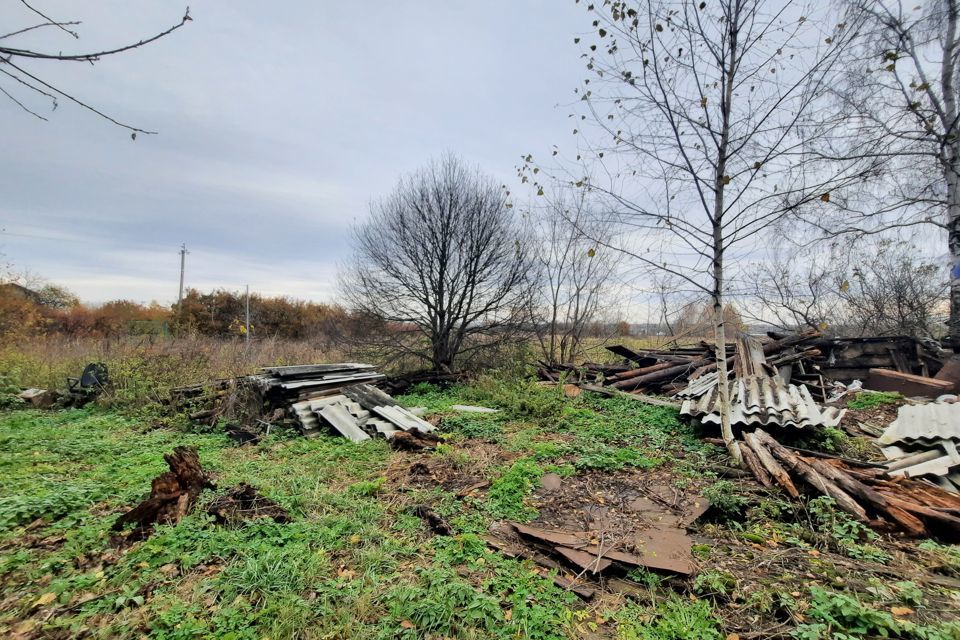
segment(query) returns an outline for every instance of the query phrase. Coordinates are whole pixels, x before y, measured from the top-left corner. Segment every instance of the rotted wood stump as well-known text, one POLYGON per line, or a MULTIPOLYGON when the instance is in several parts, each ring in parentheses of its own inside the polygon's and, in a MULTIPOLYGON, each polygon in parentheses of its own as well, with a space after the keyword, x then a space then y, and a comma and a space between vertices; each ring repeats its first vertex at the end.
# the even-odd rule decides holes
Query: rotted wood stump
POLYGON ((216 488, 211 478, 202 467, 196 449, 181 446, 175 448, 173 452, 163 456, 170 469, 153 479, 149 496, 134 508, 119 517, 113 525, 113 530, 120 531, 126 525, 132 523, 136 525, 134 529, 142 537, 148 536, 152 531, 154 524, 175 524, 191 511, 203 488, 216 488))

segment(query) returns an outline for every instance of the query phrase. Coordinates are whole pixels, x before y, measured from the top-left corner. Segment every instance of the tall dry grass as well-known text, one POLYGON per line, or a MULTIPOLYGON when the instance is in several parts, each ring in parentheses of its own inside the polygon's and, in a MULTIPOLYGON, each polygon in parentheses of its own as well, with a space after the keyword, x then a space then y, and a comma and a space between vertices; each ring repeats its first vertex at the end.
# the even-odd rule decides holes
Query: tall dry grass
POLYGON ((105 401, 126 402, 164 398, 170 388, 252 373, 259 367, 268 366, 339 361, 344 359, 344 352, 337 350, 325 350, 308 342, 279 339, 257 339, 248 345, 241 339, 221 339, 206 337, 131 336, 119 338, 72 338, 56 335, 23 340, 0 346, 0 372, 14 384, 22 387, 65 388, 67 377, 77 377, 88 362, 103 362, 109 367, 112 384, 105 401))

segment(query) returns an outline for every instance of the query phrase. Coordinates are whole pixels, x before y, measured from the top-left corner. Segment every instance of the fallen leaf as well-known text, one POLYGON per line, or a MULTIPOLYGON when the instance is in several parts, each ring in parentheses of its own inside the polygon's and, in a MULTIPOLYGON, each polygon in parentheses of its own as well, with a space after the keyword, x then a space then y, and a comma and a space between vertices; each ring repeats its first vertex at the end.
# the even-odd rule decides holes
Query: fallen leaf
POLYGON ((914 610, 908 607, 899 606, 895 606, 890 609, 891 613, 895 616, 901 617, 909 615, 914 613, 914 610))
POLYGON ((815 557, 820 555, 820 551, 816 549, 809 549, 808 554, 815 557))
POLYGON ((36 601, 33 606, 35 607, 40 606, 45 606, 50 604, 57 598, 57 594, 53 592, 47 592, 40 596, 36 601))
POLYGON ((740 638, 739 634, 735 633, 731 633, 726 636, 726 640, 740 640, 740 638))
POLYGON ((404 619, 406 620, 401 621, 400 626, 405 629, 411 629, 415 628, 415 625, 409 620, 404 619))
POLYGON ((504 619, 508 621, 512 620, 512 609, 509 609, 504 612, 504 619))

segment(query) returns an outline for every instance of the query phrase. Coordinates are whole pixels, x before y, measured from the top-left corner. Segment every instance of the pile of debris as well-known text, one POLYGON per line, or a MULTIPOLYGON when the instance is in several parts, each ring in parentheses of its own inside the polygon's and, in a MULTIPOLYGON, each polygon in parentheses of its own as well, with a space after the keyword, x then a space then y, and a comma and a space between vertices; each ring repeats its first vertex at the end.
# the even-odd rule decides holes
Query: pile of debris
POLYGON ((315 436, 323 432, 324 427, 330 427, 343 436, 355 442, 366 440, 379 436, 389 439, 395 438, 399 432, 433 433, 437 429, 431 424, 398 405, 392 397, 373 386, 364 383, 340 388, 338 394, 292 403, 290 408, 296 417, 302 434, 306 436, 315 436))
POLYGON ((908 478, 927 476, 941 488, 954 493, 960 493, 960 454, 957 447, 960 442, 960 403, 937 402, 926 404, 908 404, 900 407, 896 418, 876 441, 885 456, 890 462, 885 466, 890 476, 908 478))
POLYGON ((814 491, 833 498, 838 506, 858 520, 881 530, 898 530, 912 536, 936 536, 956 543, 960 538, 960 496, 923 481, 894 476, 881 466, 788 447, 783 445, 762 429, 743 434, 743 441, 738 443, 746 465, 761 484, 767 487, 780 486, 793 498, 799 498, 798 485, 805 485, 814 491))
MULTIPOLYGON (((807 485, 814 491, 833 498, 841 508, 859 520, 881 529, 897 529, 914 536, 935 534, 955 540, 960 534, 960 519, 954 510, 960 509, 960 496, 928 483, 905 478, 912 474, 890 472, 880 464, 865 463, 785 446, 765 430, 777 431, 786 439, 801 433, 839 425, 845 411, 835 406, 822 406, 815 401, 805 385, 785 383, 778 370, 766 360, 766 351, 756 338, 742 335, 737 337, 733 362, 734 379, 726 382, 730 397, 730 425, 743 438, 737 444, 746 465, 761 484, 767 487, 780 486, 793 498, 799 497, 798 485, 807 485)), ((888 443, 901 442, 907 433, 924 442, 934 441, 944 450, 915 456, 899 468, 922 472, 950 469, 957 462, 955 438, 960 438, 960 405, 930 404, 933 409, 901 408, 901 418, 885 433, 888 443), (924 420, 924 431, 919 431, 910 420, 924 420)), ((677 395, 684 399, 680 414, 708 425, 720 425, 719 375, 715 372, 696 379, 677 395)))
MULTIPOLYGON (((417 446, 409 440, 427 440, 419 446, 432 444, 434 439, 424 435, 436 431, 434 426, 398 405, 392 397, 370 384, 383 382, 386 377, 369 364, 355 363, 334 363, 271 367, 262 368, 258 374, 231 379, 218 380, 206 385, 194 385, 171 390, 171 402, 176 409, 187 412, 190 418, 213 424, 220 419, 237 420, 247 425, 268 424, 285 421, 298 429, 303 436, 311 437, 324 433, 336 433, 357 442, 380 436, 394 441, 400 432, 414 435, 401 437, 400 446, 417 446)), ((243 430, 233 429, 233 433, 246 434, 243 430)), ((257 434, 250 434, 254 442, 257 434)))
MULTIPOLYGON (((770 372, 778 373, 783 382, 806 386, 813 398, 822 402, 830 395, 828 381, 848 384, 856 380, 867 381, 871 389, 900 391, 909 396, 916 395, 935 397, 943 393, 960 391, 960 360, 948 360, 950 354, 934 342, 904 336, 845 338, 826 338, 814 330, 794 335, 785 335, 769 332, 765 343, 760 346, 770 372)), ((538 373, 545 380, 558 381, 562 376, 569 382, 597 384, 632 393, 675 394, 718 368, 714 347, 705 341, 694 345, 663 349, 633 350, 622 345, 606 347, 611 352, 624 360, 617 364, 549 365, 542 362, 538 373)), ((733 364, 735 351, 734 344, 728 344, 726 351, 728 366, 733 364)))
MULTIPOLYGON (((217 489, 212 477, 202 466, 197 452, 194 448, 179 446, 172 453, 163 455, 170 470, 160 474, 152 480, 150 494, 137 505, 117 518, 111 528, 116 534, 112 537, 112 544, 120 546, 149 537, 157 524, 175 525, 194 508, 202 491, 206 489, 217 489), (130 524, 134 525, 131 530, 123 531, 130 524)), ((268 517, 279 523, 289 522, 289 515, 279 504, 260 495, 257 488, 242 482, 238 487, 231 488, 211 502, 208 511, 218 524, 234 524, 241 520, 268 517)))
POLYGON ((528 559, 550 571, 555 583, 587 599, 594 595, 597 581, 610 590, 631 592, 634 588, 622 577, 631 570, 641 568, 662 574, 666 579, 686 577, 696 572, 696 563, 692 552, 693 540, 686 529, 709 509, 710 503, 694 489, 678 489, 668 472, 622 472, 614 474, 589 474, 568 478, 546 473, 535 495, 539 516, 532 523, 502 522, 494 524, 484 538, 488 545, 509 557, 528 559))

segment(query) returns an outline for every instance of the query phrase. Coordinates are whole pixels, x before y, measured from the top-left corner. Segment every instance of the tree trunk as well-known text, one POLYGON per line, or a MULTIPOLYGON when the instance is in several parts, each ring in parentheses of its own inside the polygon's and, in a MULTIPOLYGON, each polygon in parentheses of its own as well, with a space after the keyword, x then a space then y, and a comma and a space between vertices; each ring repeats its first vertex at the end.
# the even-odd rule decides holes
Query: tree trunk
POLYGON ((948 0, 946 4, 947 12, 947 22, 945 26, 941 75, 941 84, 944 106, 944 139, 942 160, 947 190, 947 220, 948 244, 950 256, 950 304, 948 324, 948 333, 951 344, 955 350, 960 348, 960 172, 960 141, 957 128, 958 109, 955 82, 955 59, 956 49, 960 45, 957 41, 957 30, 960 19, 960 9, 957 0, 948 0))
MULTIPOLYGON (((731 124, 732 102, 734 98, 734 82, 736 74, 738 54, 738 15, 733 15, 729 23, 729 58, 724 61, 724 87, 721 110, 722 116, 721 136, 718 150, 714 188, 714 209, 712 219, 713 245, 713 283, 712 298, 715 328, 715 347, 717 363, 721 421, 721 434, 731 458, 736 465, 743 467, 742 455, 732 432, 730 413, 731 408, 728 378, 728 366, 726 356, 726 340, 723 308, 724 256, 723 220, 725 207, 725 187, 731 180, 726 174, 726 166, 731 124)), ((740 13, 738 7, 734 14, 740 13)))
MULTIPOLYGON (((728 365, 726 357, 726 346, 725 325, 723 317, 723 306, 722 297, 716 289, 713 296, 715 327, 715 345, 717 364, 721 420, 721 435, 734 462, 739 466, 743 464, 740 450, 735 440, 731 424, 731 411, 730 388, 728 377, 728 365)), ((722 282, 722 267, 716 267, 715 280, 718 284, 722 282)))

